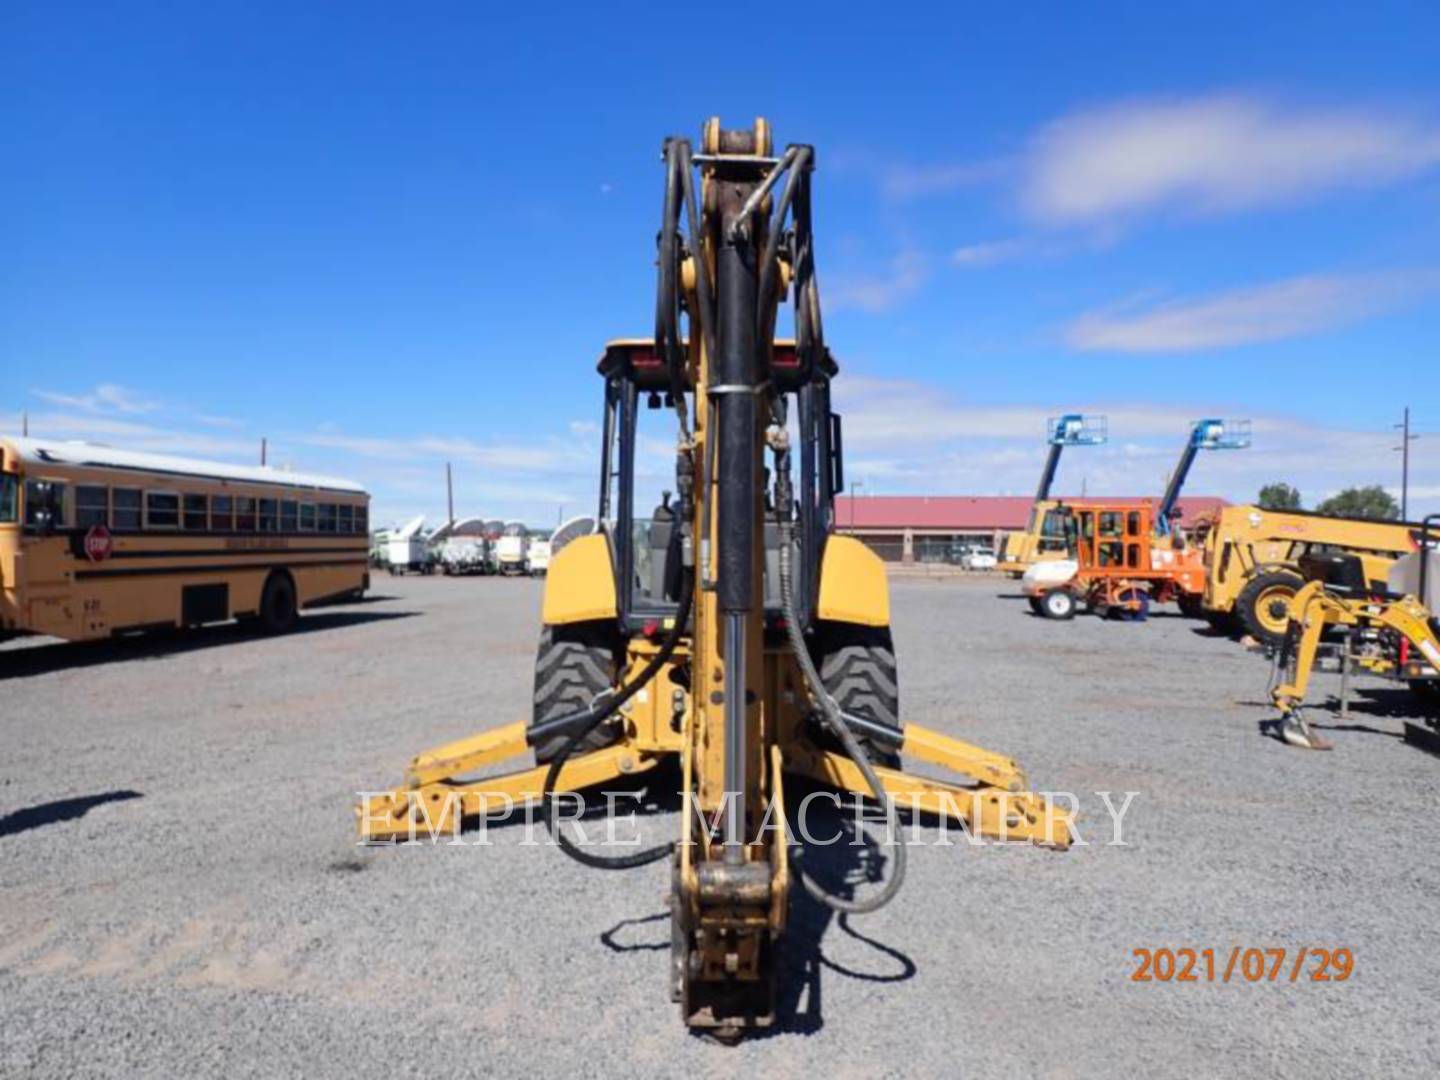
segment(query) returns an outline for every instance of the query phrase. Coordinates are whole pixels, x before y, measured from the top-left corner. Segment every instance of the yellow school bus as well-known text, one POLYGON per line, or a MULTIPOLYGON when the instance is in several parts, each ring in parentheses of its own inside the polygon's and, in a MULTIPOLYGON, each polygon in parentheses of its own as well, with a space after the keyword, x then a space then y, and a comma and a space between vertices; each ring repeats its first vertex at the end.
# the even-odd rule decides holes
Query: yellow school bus
POLYGON ((360 596, 368 587, 368 496, 360 486, 335 479, 36 438, 0 437, 0 639, 28 632, 84 641, 129 631, 243 619, 271 633, 288 630, 304 608, 360 596))

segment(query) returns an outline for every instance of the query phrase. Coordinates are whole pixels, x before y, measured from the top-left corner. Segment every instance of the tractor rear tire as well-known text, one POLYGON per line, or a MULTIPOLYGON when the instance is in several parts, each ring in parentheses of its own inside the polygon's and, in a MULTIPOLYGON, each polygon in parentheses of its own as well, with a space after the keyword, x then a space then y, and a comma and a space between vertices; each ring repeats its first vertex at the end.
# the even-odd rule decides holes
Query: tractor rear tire
POLYGON ((1047 618, 1058 620, 1069 620, 1074 618, 1077 606, 1077 599, 1074 593, 1064 588, 1058 588, 1049 591, 1041 598, 1042 614, 1047 618))
MULTIPOLYGON (((535 668, 532 726, 587 707, 594 698, 614 686, 620 646, 613 628, 607 624, 582 623, 545 627, 541 632, 535 668)), ((613 719, 605 722, 585 737, 576 748, 576 753, 586 753, 614 744, 620 737, 620 726, 613 719)), ((537 763, 544 764, 553 759, 565 745, 566 737, 556 736, 534 747, 537 763)))
POLYGON ((275 571, 270 574, 263 588, 258 616, 258 625, 262 632, 268 635, 281 634, 293 629, 298 618, 298 606, 295 585, 287 572, 275 571))
MULTIPOLYGON (((825 690, 845 712, 900 731, 897 664, 890 629, 833 624, 820 631, 819 669, 825 690)), ((860 742, 874 765, 899 768, 900 754, 890 747, 862 737, 860 742)))
POLYGON ((1235 613, 1244 631, 1269 647, 1278 647, 1283 640, 1288 626, 1288 603, 1304 584, 1304 580, 1297 574, 1288 570, 1274 570, 1255 575, 1242 589, 1235 602, 1235 613))

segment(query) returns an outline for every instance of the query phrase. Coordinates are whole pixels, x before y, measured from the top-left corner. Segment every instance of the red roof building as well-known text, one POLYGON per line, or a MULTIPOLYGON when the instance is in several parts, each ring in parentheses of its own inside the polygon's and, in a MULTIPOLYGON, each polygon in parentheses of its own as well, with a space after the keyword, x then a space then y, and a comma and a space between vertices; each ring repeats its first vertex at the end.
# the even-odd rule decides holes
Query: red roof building
MULTIPOLYGON (((893 561, 953 561, 960 545, 996 545, 999 533, 1026 528, 1033 498, 1025 496, 880 496, 843 494, 834 502, 837 531, 861 538, 884 558, 893 561)), ((1193 495, 1178 500, 1182 525, 1189 526, 1229 504, 1223 498, 1193 495)), ((1153 497, 1120 496, 1059 498, 1063 502, 1076 505, 1121 501, 1158 501, 1153 497)))

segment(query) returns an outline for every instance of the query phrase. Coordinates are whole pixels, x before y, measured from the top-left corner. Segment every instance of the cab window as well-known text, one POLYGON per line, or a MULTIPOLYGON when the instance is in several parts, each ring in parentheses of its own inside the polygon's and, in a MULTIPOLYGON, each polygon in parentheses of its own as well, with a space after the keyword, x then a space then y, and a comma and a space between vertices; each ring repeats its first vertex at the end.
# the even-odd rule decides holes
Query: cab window
POLYGON ((19 485, 18 478, 11 474, 0 474, 0 524, 15 524, 18 519, 18 493, 19 485))

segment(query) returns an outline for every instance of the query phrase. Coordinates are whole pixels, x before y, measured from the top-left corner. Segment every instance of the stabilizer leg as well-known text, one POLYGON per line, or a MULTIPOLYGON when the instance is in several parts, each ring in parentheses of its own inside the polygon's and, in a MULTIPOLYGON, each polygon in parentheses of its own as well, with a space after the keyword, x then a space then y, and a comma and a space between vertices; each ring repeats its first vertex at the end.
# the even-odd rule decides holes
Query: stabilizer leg
MULTIPOLYGON (((1024 790, 1024 774, 1008 759, 971 747, 982 759, 959 753, 952 764, 937 752, 925 759, 970 776, 983 758, 991 757, 1009 764, 1004 786, 982 782, 973 788, 920 777, 902 770, 880 767, 874 769, 897 808, 944 817, 965 825, 973 834, 992 839, 1026 842, 1063 849, 1072 842, 1073 815, 1033 792, 1024 790)), ((789 768, 831 786, 869 797, 870 789, 859 769, 846 755, 816 748, 796 749, 786 754, 789 768)))
MULTIPOLYGON (((407 785, 387 792, 365 794, 356 810, 362 842, 427 839, 458 830, 462 819, 507 814, 529 803, 539 801, 549 766, 545 765, 468 782, 455 779, 457 775, 514 756, 526 749, 523 723, 509 726, 418 755, 407 772, 407 785), (519 748, 512 748, 511 734, 516 727, 520 730, 519 748)), ((640 749, 629 740, 571 759, 562 767, 554 791, 571 792, 652 770, 665 755, 640 749)))

